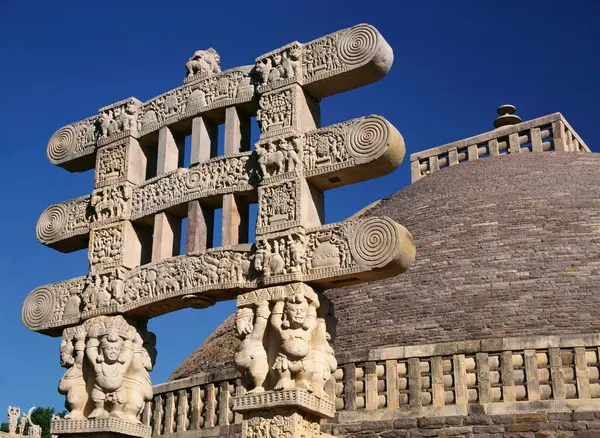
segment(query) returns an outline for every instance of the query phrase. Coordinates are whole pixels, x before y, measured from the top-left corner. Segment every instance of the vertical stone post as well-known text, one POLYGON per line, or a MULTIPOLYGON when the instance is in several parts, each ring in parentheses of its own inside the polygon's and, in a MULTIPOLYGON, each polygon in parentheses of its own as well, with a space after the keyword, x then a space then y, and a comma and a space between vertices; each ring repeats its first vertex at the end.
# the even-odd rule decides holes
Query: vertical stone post
POLYGON ((344 409, 348 411, 356 410, 356 389, 355 385, 356 379, 356 367, 354 363, 344 364, 344 393, 345 405, 344 409))
POLYGON ((205 117, 200 116, 193 119, 192 122, 191 148, 190 159, 190 163, 192 166, 207 160, 217 155, 218 145, 218 130, 216 125, 211 121, 205 117))
POLYGON ((503 351, 501 357, 501 366, 502 384, 503 402, 516 402, 516 394, 514 382, 513 366, 512 351, 503 351))
POLYGON ((195 430, 200 429, 203 420, 202 417, 203 404, 202 399, 202 389, 198 386, 194 386, 191 390, 191 395, 190 418, 190 430, 195 430))
MULTIPOLYGON (((188 203, 188 215, 186 239, 186 254, 202 251, 212 246, 213 242, 214 216, 214 209, 205 207, 197 200, 193 200, 188 203)), ((192 126, 190 164, 194 166, 217 155, 218 145, 218 130, 216 124, 205 117, 200 116, 193 119, 192 126)))
POLYGON ((466 370, 465 357, 463 354, 453 355, 454 369, 454 377, 455 397, 455 401, 457 405, 466 405, 468 402, 467 386, 466 377, 466 370))
POLYGON ((479 403, 483 404, 491 402, 490 368, 489 365, 489 357, 487 353, 477 353, 476 358, 478 381, 478 387, 479 403))
POLYGON ((525 367, 528 401, 535 401, 540 400, 539 384, 539 380, 537 362, 536 354, 535 350, 524 350, 525 360, 525 367))
POLYGON ((398 365, 397 360, 386 360, 386 380, 387 402, 387 408, 398 408, 399 404, 398 365))
POLYGON ((445 402, 444 397, 445 390, 444 386, 443 373, 443 361, 441 356, 436 356, 431 358, 431 371, 432 393, 432 402, 433 406, 439 407, 444 406, 445 402))
POLYGON ((549 358, 551 375, 553 396, 555 400, 560 400, 565 399, 566 395, 564 376, 563 365, 560 350, 560 348, 549 348, 549 358))
MULTIPOLYGON (((248 205, 241 198, 237 197, 233 194, 227 194, 223 196, 222 215, 222 242, 223 246, 234 245, 247 242, 249 222, 248 205)), ((225 155, 246 151, 250 149, 250 118, 234 106, 226 109, 225 126, 225 136, 224 149, 225 155)))
POLYGON ((422 407, 421 377, 420 361, 418 358, 408 358, 408 374, 409 404, 412 407, 422 407))
POLYGON ((560 152, 568 152, 568 146, 566 141, 565 124, 560 120, 552 123, 552 132, 554 147, 555 151, 560 152))
POLYGON ((532 151, 535 152, 543 152, 542 145, 542 141, 540 128, 539 127, 535 127, 530 130, 530 138, 532 146, 532 151))
POLYGON ((575 347, 575 369, 577 386, 578 398, 581 399, 586 399, 591 398, 589 379, 589 376, 585 351, 585 347, 575 347))
MULTIPOLYGON (((154 221, 154 234, 152 250, 152 261, 155 262, 179 254, 180 250, 181 228, 181 220, 171 214, 166 212, 155 214, 154 221)), ((176 140, 172 130, 168 127, 162 127, 159 132, 157 167, 157 176, 171 171, 177 169, 181 162, 181 146, 176 140)))

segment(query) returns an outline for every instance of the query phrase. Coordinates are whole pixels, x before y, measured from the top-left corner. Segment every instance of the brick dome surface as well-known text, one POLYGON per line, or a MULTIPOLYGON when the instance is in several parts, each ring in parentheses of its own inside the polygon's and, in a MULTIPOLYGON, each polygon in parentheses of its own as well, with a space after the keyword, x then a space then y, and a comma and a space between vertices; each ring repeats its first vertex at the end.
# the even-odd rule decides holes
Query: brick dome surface
MULTIPOLYGON (((364 215, 389 215, 411 230, 417 246, 417 259, 408 272, 395 278, 327 291, 327 296, 333 301, 337 323, 334 347, 339 358, 373 348, 516 336, 592 333, 600 330, 600 154, 584 153, 526 153, 494 157, 450 167, 430 175, 385 199, 364 215)), ((229 317, 170 377, 175 379, 232 366, 234 349, 238 345, 233 332, 233 317, 229 317)))

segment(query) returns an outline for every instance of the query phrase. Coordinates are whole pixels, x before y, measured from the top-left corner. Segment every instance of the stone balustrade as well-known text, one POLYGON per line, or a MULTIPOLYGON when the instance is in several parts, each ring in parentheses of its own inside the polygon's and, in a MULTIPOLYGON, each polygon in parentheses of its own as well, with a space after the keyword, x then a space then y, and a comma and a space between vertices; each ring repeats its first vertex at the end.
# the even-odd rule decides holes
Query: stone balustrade
MULTIPOLYGON (((584 336, 560 336, 492 339, 376 349, 360 354, 338 356, 338 366, 329 393, 335 397, 336 417, 335 424, 401 417, 445 417, 483 412, 488 415, 510 414, 545 410, 549 411, 566 410, 583 411, 600 410, 600 334, 584 336)), ((232 413, 232 396, 244 394, 244 390, 235 371, 231 369, 222 372, 202 374, 154 386, 154 400, 146 405, 143 415, 144 423, 153 427, 153 435, 166 435, 193 430, 201 430, 201 436, 215 436, 235 432, 242 420, 241 415, 232 413)))
POLYGON ((221 372, 200 374, 191 377, 153 386, 154 394, 152 402, 147 402, 142 415, 142 422, 152 427, 152 436, 165 435, 190 431, 195 431, 197 436, 204 436, 225 435, 241 425, 242 419, 241 415, 233 413, 233 396, 238 395, 243 395, 245 391, 236 372, 232 369, 221 372))
POLYGON ((506 126, 472 137, 416 153, 411 155, 411 178, 413 183, 431 173, 450 166, 492 156, 525 152, 545 152, 549 151, 564 152, 590 152, 589 148, 560 113, 555 113, 550 115, 538 118, 513 125, 506 126))

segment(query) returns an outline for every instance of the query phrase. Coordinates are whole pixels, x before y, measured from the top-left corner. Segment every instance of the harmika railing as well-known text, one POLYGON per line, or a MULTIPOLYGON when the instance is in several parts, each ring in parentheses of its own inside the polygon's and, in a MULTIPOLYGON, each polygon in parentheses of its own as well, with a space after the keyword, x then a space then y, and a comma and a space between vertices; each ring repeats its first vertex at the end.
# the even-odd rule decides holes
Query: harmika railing
MULTIPOLYGON (((542 408, 549 409, 584 408, 586 404, 600 410, 600 335, 560 336, 498 339, 375 349, 360 355, 338 357, 340 364, 330 388, 341 422, 345 415, 351 415, 354 420, 362 414, 367 420, 370 411, 385 409, 398 409, 403 415, 436 416, 468 414, 470 405, 478 404, 491 414, 542 408)), ((143 414, 143 422, 153 427, 153 436, 174 434, 192 430, 212 429, 241 423, 242 417, 232 411, 233 395, 245 393, 239 378, 234 370, 202 374, 154 386, 154 400, 147 404, 143 414)))
POLYGON ((565 152, 591 152, 587 146, 560 113, 555 113, 550 115, 513 125, 505 126, 486 133, 416 153, 411 155, 411 178, 413 183, 427 175, 449 166, 471 161, 490 156, 527 152, 544 152, 548 151, 565 152))

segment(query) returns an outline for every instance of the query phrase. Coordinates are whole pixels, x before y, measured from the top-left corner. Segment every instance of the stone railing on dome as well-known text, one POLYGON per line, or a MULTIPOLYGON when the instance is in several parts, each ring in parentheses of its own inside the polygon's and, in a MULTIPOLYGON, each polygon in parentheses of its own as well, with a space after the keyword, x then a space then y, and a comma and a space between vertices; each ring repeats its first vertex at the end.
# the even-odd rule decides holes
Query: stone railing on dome
POLYGON ((560 113, 556 113, 513 125, 506 126, 472 137, 416 153, 410 155, 411 167, 411 179, 413 183, 427 175, 449 166, 472 161, 485 157, 524 152, 544 152, 548 151, 565 152, 591 152, 588 147, 560 113))
MULTIPOLYGON (((339 364, 330 389, 335 395, 336 423, 373 420, 373 411, 387 412, 391 419, 394 415, 422 417, 465 415, 482 410, 489 415, 546 410, 600 410, 600 334, 584 336, 560 336, 494 339, 375 349, 361 354, 349 356, 338 355, 339 364)), ((244 391, 234 370, 202 374, 154 386, 154 401, 146 405, 143 416, 144 423, 153 427, 153 435, 167 435, 184 431, 211 429, 199 436, 214 436, 237 432, 242 420, 241 415, 233 413, 231 401, 234 395, 242 395, 244 391)))

